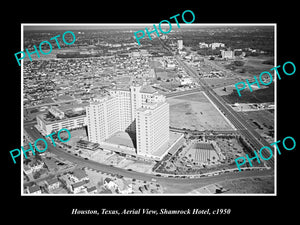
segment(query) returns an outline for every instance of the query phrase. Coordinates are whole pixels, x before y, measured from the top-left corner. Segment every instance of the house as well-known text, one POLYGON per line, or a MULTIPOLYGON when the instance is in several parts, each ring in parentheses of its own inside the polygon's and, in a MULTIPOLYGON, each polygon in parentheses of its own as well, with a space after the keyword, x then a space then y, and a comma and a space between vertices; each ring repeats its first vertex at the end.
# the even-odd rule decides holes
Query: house
POLYGON ((107 189, 111 190, 115 190, 118 189, 118 185, 113 181, 109 178, 105 178, 104 181, 104 185, 107 189))
POLYGON ((88 194, 96 194, 97 193, 97 189, 96 186, 90 186, 92 187, 88 187, 86 190, 88 194))
POLYGON ((182 78, 180 81, 181 85, 188 85, 193 83, 193 79, 189 77, 185 77, 187 78, 182 78))
POLYGON ((27 175, 33 172, 33 171, 32 167, 28 166, 29 165, 24 165, 23 170, 26 175, 27 175))
POLYGON ((40 161, 36 160, 34 160, 30 161, 28 164, 24 164, 23 169, 24 173, 27 175, 34 172, 39 171, 44 165, 44 163, 40 161))
POLYGON ((27 189, 28 194, 42 194, 40 187, 41 186, 35 185, 31 186, 27 189))
POLYGON ((87 181, 89 181, 89 178, 85 171, 82 169, 80 169, 76 168, 76 170, 75 168, 71 174, 69 174, 70 179, 74 182, 87 181))
POLYGON ((227 51, 223 50, 221 52, 222 59, 233 59, 234 57, 234 51, 229 51, 231 50, 227 51))
POLYGON ((221 47, 225 47, 225 44, 221 43, 211 43, 209 46, 213 49, 215 49, 221 47))
POLYGON ((41 169, 42 169, 42 168, 44 164, 43 162, 37 161, 36 163, 32 165, 33 172, 38 171, 41 169))
POLYGON ((208 48, 209 46, 210 45, 204 42, 199 42, 199 48, 208 48))
POLYGON ((51 158, 50 159, 46 158, 45 160, 44 158, 44 162, 50 172, 54 172, 57 167, 58 167, 56 163, 55 164, 55 159, 51 158))
POLYGON ((132 194, 133 192, 132 184, 128 184, 125 189, 124 189, 120 191, 122 195, 123 194, 132 194))
POLYGON ((73 184, 71 184, 71 191, 75 194, 82 192, 86 192, 86 188, 85 186, 86 182, 84 181, 79 181, 81 182, 77 182, 73 184))
POLYGON ((104 189, 102 190, 98 193, 105 194, 112 194, 112 191, 108 189, 104 189))
POLYGON ((40 168, 41 170, 44 164, 44 162, 34 159, 32 160, 26 165, 24 165, 24 170, 26 170, 26 172, 30 172, 31 169, 31 172, 35 172, 40 170, 40 168))
POLYGON ((55 177, 56 178, 48 179, 47 178, 46 183, 48 187, 49 191, 55 190, 55 189, 59 188, 60 183, 58 179, 55 177))

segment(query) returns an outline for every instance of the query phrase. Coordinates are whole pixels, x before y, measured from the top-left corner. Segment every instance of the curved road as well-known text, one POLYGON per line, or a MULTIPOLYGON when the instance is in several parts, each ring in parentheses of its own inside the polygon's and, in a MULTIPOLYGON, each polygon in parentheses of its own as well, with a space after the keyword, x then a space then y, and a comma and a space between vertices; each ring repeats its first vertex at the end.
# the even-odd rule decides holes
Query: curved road
MULTIPOLYGON (((231 173, 227 173, 215 176, 189 179, 189 178, 158 177, 154 175, 133 171, 130 171, 123 169, 99 163, 95 161, 89 160, 70 154, 63 150, 59 147, 54 147, 51 142, 47 139, 48 145, 47 151, 54 153, 57 156, 84 167, 103 172, 111 174, 116 174, 135 179, 149 181, 156 178, 156 182, 162 185, 167 190, 173 190, 172 193, 177 193, 188 192, 201 187, 218 182, 228 180, 239 179, 249 177, 261 177, 273 175, 273 170, 251 171, 246 171, 231 173)), ((34 140, 41 138, 45 138, 31 125, 25 125, 25 129, 28 135, 34 140)))

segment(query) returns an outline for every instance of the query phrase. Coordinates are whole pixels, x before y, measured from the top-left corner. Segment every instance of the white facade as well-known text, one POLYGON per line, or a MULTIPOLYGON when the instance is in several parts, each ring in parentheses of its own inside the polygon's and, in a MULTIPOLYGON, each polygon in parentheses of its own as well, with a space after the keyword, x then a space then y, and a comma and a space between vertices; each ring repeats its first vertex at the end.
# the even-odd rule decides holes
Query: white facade
POLYGON ((169 104, 165 102, 159 102, 157 103, 150 103, 146 104, 141 108, 137 110, 137 117, 136 121, 137 125, 137 154, 142 156, 151 157, 152 153, 157 150, 164 145, 169 141, 169 104))
POLYGON ((214 49, 221 47, 225 47, 225 44, 221 43, 211 43, 210 46, 213 50, 214 49))
POLYGON ((199 42, 199 48, 208 48, 209 46, 210 45, 204 42, 199 42))
POLYGON ((65 128, 69 130, 86 126, 86 115, 82 115, 75 117, 69 118, 65 118, 61 120, 58 120, 48 121, 43 118, 43 114, 39 114, 41 115, 37 115, 36 120, 37 118, 37 125, 42 133, 45 135, 49 135, 52 131, 57 131, 63 128, 65 128))
POLYGON ((99 143, 104 140, 108 138, 113 134, 119 130, 119 118, 118 103, 118 99, 113 97, 107 97, 100 99, 95 99, 95 102, 91 103, 89 107, 86 108, 87 119, 88 135, 90 142, 99 143))
POLYGON ((64 116, 64 112, 63 112, 59 109, 57 107, 53 106, 54 107, 49 108, 48 112, 49 110, 49 114, 50 113, 54 116, 60 119, 63 119, 65 115, 64 116))
POLYGON ((233 59, 234 57, 234 51, 223 51, 225 50, 221 51, 221 55, 223 59, 233 59))
POLYGON ((89 141, 97 143, 101 143, 120 130, 135 133, 137 144, 137 154, 143 156, 152 155, 150 154, 169 141, 169 106, 164 96, 157 93, 152 87, 146 86, 134 86, 127 90, 113 90, 109 91, 109 96, 103 97, 100 99, 95 99, 86 109, 89 141))
POLYGON ((178 40, 178 49, 181 50, 183 49, 183 40, 178 40))
POLYGON ((182 85, 188 85, 193 83, 194 82, 193 79, 194 78, 187 77, 180 79, 181 86, 182 85))

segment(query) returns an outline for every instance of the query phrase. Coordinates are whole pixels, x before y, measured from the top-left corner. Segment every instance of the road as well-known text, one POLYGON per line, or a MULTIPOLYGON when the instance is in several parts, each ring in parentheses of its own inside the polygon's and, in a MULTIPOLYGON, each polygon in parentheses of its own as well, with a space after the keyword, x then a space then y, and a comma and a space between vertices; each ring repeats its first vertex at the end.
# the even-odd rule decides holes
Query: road
MULTIPOLYGON (((161 41, 161 44, 174 56, 177 61, 186 71, 190 76, 198 80, 203 90, 211 100, 220 110, 230 121, 236 128, 240 133, 252 146, 254 151, 258 152, 263 146, 270 146, 268 142, 263 138, 246 122, 244 118, 236 112, 219 96, 203 81, 199 78, 198 73, 187 65, 181 60, 179 56, 173 54, 174 53, 161 41)), ((272 158, 267 161, 262 160, 260 161, 264 161, 267 166, 274 168, 274 157, 270 157, 272 158)), ((265 159, 269 157, 269 153, 266 153, 266 151, 262 151, 262 155, 265 159)))
MULTIPOLYGON (((190 179, 186 178, 158 177, 154 175, 137 172, 114 167, 96 162, 91 160, 87 160, 69 153, 59 147, 54 147, 47 139, 48 145, 47 151, 54 153, 57 156, 84 167, 111 174, 117 174, 126 177, 141 180, 150 181, 154 179, 165 188, 168 190, 172 190, 176 193, 192 191, 193 189, 202 187, 214 183, 226 180, 240 179, 242 178, 264 176, 272 176, 274 172, 273 170, 252 171, 245 171, 233 173, 227 173, 215 176, 190 179)), ((202 88, 199 88, 178 93, 171 93, 166 97, 173 97, 184 94, 196 93, 201 90, 205 92, 208 96, 238 130, 249 142, 253 144, 254 149, 258 149, 269 144, 253 129, 248 125, 244 119, 229 106, 208 86, 199 78, 197 72, 187 66, 178 56, 174 56, 191 77, 195 77, 199 82, 202 88)), ((34 122, 25 123, 24 127, 30 137, 34 140, 40 138, 44 138, 34 127, 34 122)), ((273 158, 266 162, 268 166, 272 167, 274 166, 274 162, 273 158)), ((264 158, 268 158, 268 155, 263 154, 264 158)))
MULTIPOLYGON (((77 164, 83 167, 86 167, 94 170, 103 172, 105 173, 122 175, 122 176, 139 180, 150 181, 153 179, 155 179, 157 183, 161 184, 166 190, 168 193, 168 190, 173 190, 173 193, 181 193, 184 189, 184 192, 188 192, 201 187, 218 182, 226 180, 230 180, 251 177, 261 177, 273 175, 273 170, 251 171, 245 171, 233 173, 227 173, 216 176, 197 178, 192 179, 188 178, 159 177, 154 175, 133 171, 129 171, 125 169, 114 167, 96 162, 97 161, 87 160, 69 153, 59 147, 54 147, 51 142, 52 141, 47 140, 48 144, 47 152, 48 151, 64 159, 77 164)), ((34 140, 40 138, 44 138, 35 127, 31 124, 25 124, 25 129, 28 135, 34 140)))
MULTIPOLYGON (((208 96, 230 121, 239 131, 249 142, 253 144, 253 147, 256 152, 264 146, 269 146, 269 143, 262 138, 242 117, 229 106, 228 106, 226 102, 222 99, 207 85, 203 83, 202 83, 204 91, 208 96)), ((196 78, 201 82, 203 82, 197 77, 197 73, 186 65, 183 61, 181 64, 189 73, 191 75, 196 78)), ((269 160, 264 162, 269 166, 274 168, 274 159, 273 157, 269 160)), ((268 153, 265 152, 267 151, 263 151, 262 154, 264 158, 268 158, 269 157, 268 153)), ((181 61, 177 55, 176 58, 180 61, 181 61)))

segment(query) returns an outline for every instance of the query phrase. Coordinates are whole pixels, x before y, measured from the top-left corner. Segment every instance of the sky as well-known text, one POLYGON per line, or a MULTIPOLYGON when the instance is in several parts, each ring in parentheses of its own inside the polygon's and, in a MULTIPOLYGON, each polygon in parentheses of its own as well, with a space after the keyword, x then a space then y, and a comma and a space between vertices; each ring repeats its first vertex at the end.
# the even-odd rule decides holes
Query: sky
MULTIPOLYGON (((73 30, 78 30, 99 29, 113 29, 126 28, 126 27, 130 28, 139 27, 143 29, 147 26, 148 27, 150 27, 154 25, 150 23, 135 23, 131 24, 127 23, 121 24, 122 23, 90 24, 65 24, 61 23, 53 24, 25 24, 24 22, 24 30, 27 31, 33 31, 54 30, 69 30, 70 28, 73 30)), ((209 26, 213 27, 218 26, 240 26, 247 25, 247 24, 198 24, 194 23, 192 24, 188 24, 180 23, 180 27, 200 27, 209 26)), ((176 23, 171 23, 172 25, 172 29, 178 29, 176 23)), ((262 24, 248 24, 248 25, 260 26, 264 25, 262 24)), ((168 26, 168 24, 163 22, 162 27, 164 27, 168 26)), ((265 25, 272 25, 273 27, 273 24, 264 24, 265 25)), ((157 26, 158 28, 158 24, 154 24, 157 26)))

